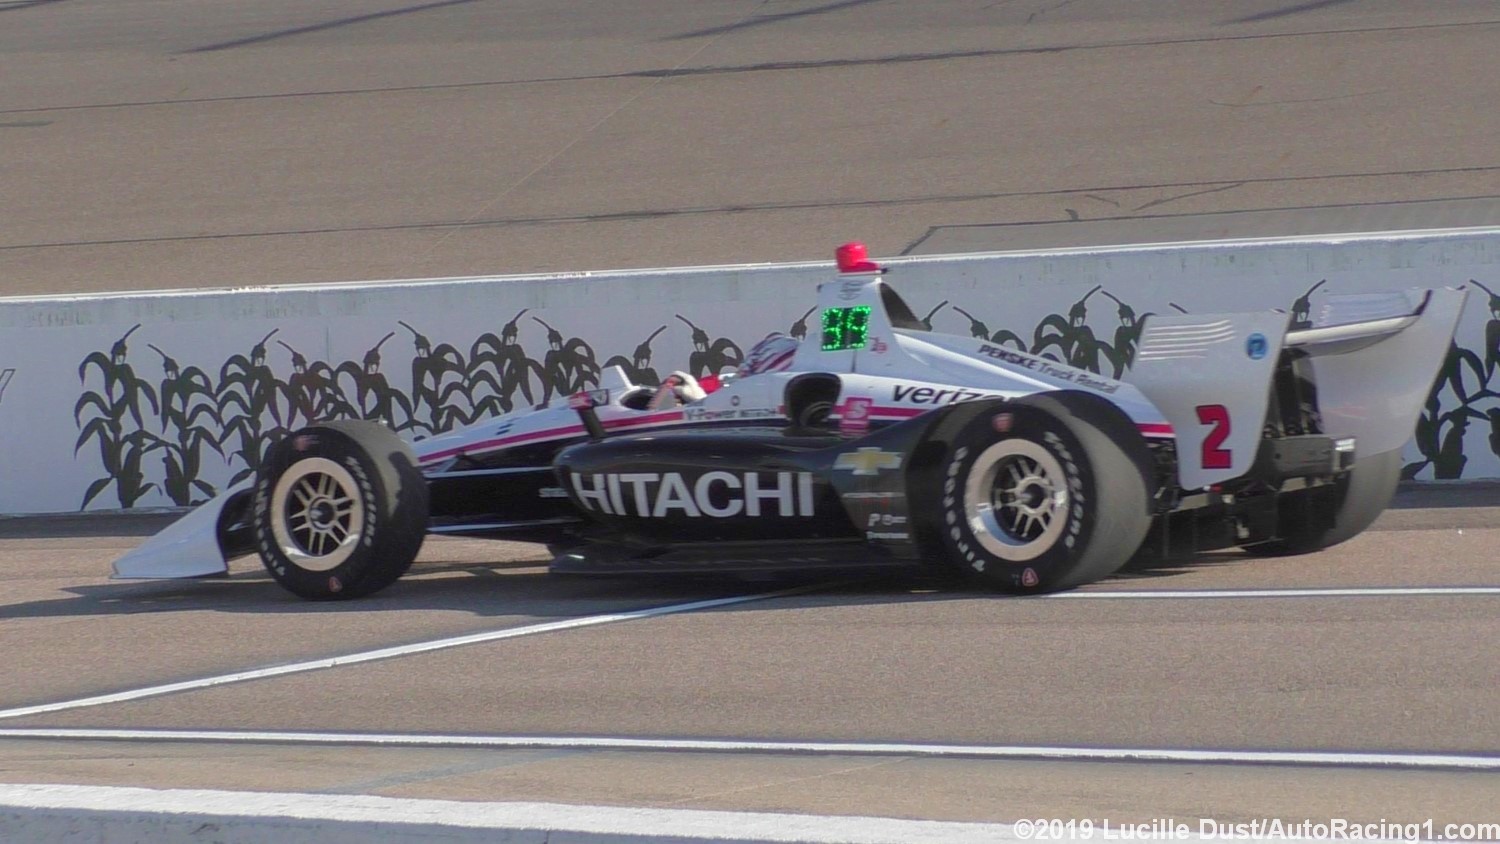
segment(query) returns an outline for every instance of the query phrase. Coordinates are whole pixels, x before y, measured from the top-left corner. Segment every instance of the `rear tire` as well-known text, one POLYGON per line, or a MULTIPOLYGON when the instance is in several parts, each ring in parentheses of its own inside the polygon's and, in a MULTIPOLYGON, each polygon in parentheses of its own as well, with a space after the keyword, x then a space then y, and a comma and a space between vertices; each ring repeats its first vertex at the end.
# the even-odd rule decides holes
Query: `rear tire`
POLYGON ((390 585, 409 569, 425 538, 428 515, 428 488, 410 448, 387 426, 365 421, 339 421, 319 424, 290 434, 271 450, 254 486, 252 516, 256 548, 270 575, 287 590, 308 600, 337 600, 368 596, 390 585))
POLYGON ((828 428, 828 419, 834 408, 833 401, 814 401, 800 408, 793 422, 793 426, 800 429, 813 430, 824 429, 828 428))
POLYGON ((1359 534, 1371 525, 1389 505, 1399 481, 1402 467, 1400 450, 1395 450, 1357 461, 1347 477, 1335 485, 1287 494, 1278 504, 1278 539, 1242 547, 1250 555, 1269 557, 1307 554, 1339 544, 1359 534))
POLYGON ((950 564, 986 585, 1007 592, 1030 593, 1070 588, 1107 577, 1121 567, 1140 546, 1150 525, 1148 487, 1140 470, 1124 449, 1086 418, 1017 403, 978 414, 954 435, 940 477, 940 535, 950 564))

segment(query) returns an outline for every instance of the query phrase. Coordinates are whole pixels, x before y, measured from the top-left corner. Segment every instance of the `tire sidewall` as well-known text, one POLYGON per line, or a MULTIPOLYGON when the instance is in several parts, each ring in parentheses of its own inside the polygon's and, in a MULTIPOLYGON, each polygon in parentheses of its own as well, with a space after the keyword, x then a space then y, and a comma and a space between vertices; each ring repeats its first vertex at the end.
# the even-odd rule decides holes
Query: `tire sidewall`
POLYGON ((798 428, 811 429, 826 426, 828 422, 828 418, 834 409, 834 403, 830 401, 815 401, 802 408, 799 413, 799 417, 794 423, 798 428))
POLYGON ((1044 412, 1024 406, 1014 406, 980 414, 959 430, 940 470, 939 485, 940 534, 953 563, 964 572, 996 588, 1019 592, 1047 591, 1065 585, 1091 541, 1095 526, 1095 480, 1092 466, 1081 442, 1062 424, 1044 412), (983 545, 966 515, 966 488, 980 458, 990 447, 1007 440, 1023 440, 1042 447, 1062 469, 1068 499, 1063 528, 1046 549, 1028 560, 1010 560, 997 555, 983 545), (1009 429, 1002 433, 996 429, 996 421, 1002 414, 1010 417, 1009 429))
POLYGON ((359 595, 361 582, 371 569, 376 540, 389 514, 383 513, 380 504, 384 499, 382 480, 364 454, 340 432, 315 427, 301 431, 285 438, 273 448, 262 471, 257 474, 252 503, 252 509, 256 549, 267 569, 280 584, 296 595, 314 599, 334 599, 359 595), (356 505, 363 511, 362 527, 355 546, 347 559, 331 570, 318 571, 302 567, 285 554, 273 532, 273 520, 287 518, 285 513, 272 512, 275 489, 289 469, 297 462, 316 457, 328 459, 349 472, 356 482, 356 505))
POLYGON ((1388 506, 1399 482, 1402 463, 1400 450, 1373 455, 1357 462, 1352 470, 1333 487, 1323 487, 1283 494, 1277 526, 1279 537, 1272 541, 1242 547, 1250 555, 1267 557, 1286 556, 1312 553, 1347 541, 1367 529, 1388 506))

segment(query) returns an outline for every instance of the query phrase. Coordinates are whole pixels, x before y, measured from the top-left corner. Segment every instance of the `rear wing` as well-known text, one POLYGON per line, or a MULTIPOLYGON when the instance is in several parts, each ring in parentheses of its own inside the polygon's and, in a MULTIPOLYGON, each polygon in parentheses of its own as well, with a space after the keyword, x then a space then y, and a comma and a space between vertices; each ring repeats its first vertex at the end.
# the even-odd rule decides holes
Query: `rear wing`
POLYGON ((1308 359, 1325 436, 1354 439, 1355 460, 1401 448, 1410 435, 1449 347, 1467 294, 1463 289, 1434 289, 1391 293, 1330 295, 1313 325, 1292 329, 1284 312, 1169 316, 1152 316, 1146 322, 1132 369, 1124 379, 1142 391, 1172 424, 1177 442, 1179 484, 1185 489, 1196 489, 1240 477, 1253 467, 1262 437, 1276 368, 1282 354, 1308 359))
POLYGON ((1324 304, 1314 326, 1288 330, 1285 345, 1290 348, 1302 348, 1315 355, 1339 354, 1357 350, 1412 326, 1426 310, 1432 299, 1433 290, 1415 289, 1409 291, 1366 294, 1346 294, 1330 296, 1324 304))

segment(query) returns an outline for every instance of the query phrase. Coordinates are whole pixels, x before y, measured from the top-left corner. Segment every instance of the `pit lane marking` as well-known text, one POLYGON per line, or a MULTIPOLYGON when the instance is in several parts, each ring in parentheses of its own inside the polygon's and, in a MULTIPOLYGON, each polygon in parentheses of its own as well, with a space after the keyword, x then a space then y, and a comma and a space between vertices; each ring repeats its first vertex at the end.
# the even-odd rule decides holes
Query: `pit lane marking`
POLYGON ((1436 587, 1326 587, 1271 589, 1164 590, 1082 590, 1033 596, 1049 600, 1075 599, 1082 600, 1117 599, 1147 600, 1172 599, 1320 598, 1490 596, 1500 596, 1500 586, 1440 586, 1436 587))
POLYGON ((822 583, 763 593, 736 596, 562 620, 464 635, 244 671, 57 702, 0 710, 0 720, 120 703, 176 693, 395 658, 502 640, 716 608, 800 594, 826 588, 834 584, 822 583))
POLYGON ((0 739, 75 741, 192 742, 209 743, 448 748, 469 749, 758 753, 836 756, 859 756, 1156 763, 1225 763, 1296 766, 1500 771, 1500 755, 1449 753, 1091 747, 874 742, 643 738, 600 736, 534 736, 278 731, 58 728, 0 728, 0 739))

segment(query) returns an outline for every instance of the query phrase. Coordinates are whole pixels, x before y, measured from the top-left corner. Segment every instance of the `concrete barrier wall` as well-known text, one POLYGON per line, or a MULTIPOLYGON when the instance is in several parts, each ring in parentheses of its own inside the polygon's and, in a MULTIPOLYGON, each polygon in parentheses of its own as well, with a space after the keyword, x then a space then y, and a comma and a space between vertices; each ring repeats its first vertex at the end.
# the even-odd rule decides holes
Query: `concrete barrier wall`
MULTIPOLYGON (((646 383, 678 368, 702 375, 736 363, 743 351, 771 330, 799 334, 811 330, 813 288, 832 274, 831 264, 815 263, 66 297, 0 299, 0 514, 188 506, 252 471, 272 442, 316 418, 380 417, 413 438, 530 405, 593 383, 601 366, 619 364, 646 383)), ((1301 321, 1315 320, 1322 297, 1334 293, 1467 284, 1472 290, 1457 340, 1407 453, 1409 476, 1425 479, 1500 478, 1500 299, 1487 291, 1500 291, 1500 229, 1462 230, 892 259, 888 278, 936 331, 980 335, 1114 375, 1127 368, 1143 318, 1175 308, 1197 313, 1282 308, 1301 321)))

